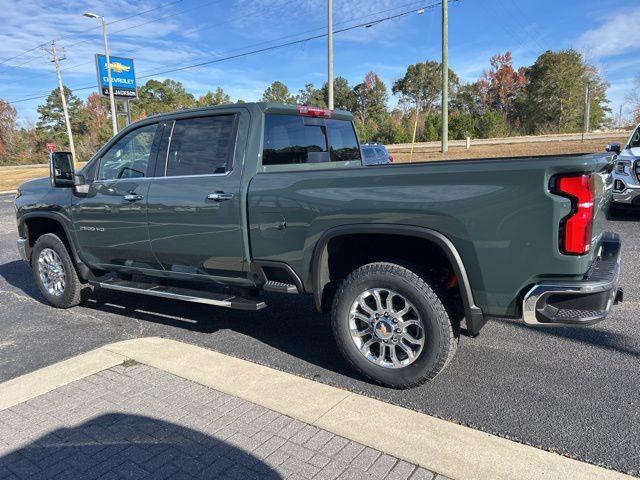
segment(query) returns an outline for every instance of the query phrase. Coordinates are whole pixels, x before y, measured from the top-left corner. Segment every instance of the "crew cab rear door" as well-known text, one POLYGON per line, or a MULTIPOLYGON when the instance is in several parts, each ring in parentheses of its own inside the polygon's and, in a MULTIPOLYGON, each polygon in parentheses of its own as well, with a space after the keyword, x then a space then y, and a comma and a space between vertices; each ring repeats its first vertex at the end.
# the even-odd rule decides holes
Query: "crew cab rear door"
POLYGON ((176 276, 181 274, 228 278, 240 277, 244 268, 243 253, 243 236, 241 226, 241 181, 244 146, 237 138, 246 139, 248 122, 241 122, 243 115, 248 117, 248 112, 236 110, 209 112, 177 117, 165 130, 156 167, 156 177, 148 190, 148 224, 151 249, 163 268, 176 276))

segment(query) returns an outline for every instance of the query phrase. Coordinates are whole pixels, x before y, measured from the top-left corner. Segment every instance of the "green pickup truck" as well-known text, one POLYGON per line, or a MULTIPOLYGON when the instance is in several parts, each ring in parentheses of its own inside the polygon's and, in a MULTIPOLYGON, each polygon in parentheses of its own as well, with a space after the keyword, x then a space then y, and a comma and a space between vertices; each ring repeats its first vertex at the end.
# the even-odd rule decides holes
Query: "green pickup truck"
POLYGON ((620 240, 601 226, 611 198, 613 157, 607 155, 557 156, 363 166, 351 114, 308 107, 255 103, 183 111, 146 118, 126 128, 111 140, 77 173, 69 153, 60 152, 50 155, 51 177, 27 182, 19 187, 15 202, 21 257, 32 267, 36 284, 49 305, 63 309, 80 304, 95 287, 247 310, 259 310, 279 297, 264 292, 313 295, 317 310, 331 312, 331 326, 340 351, 354 368, 371 380, 395 388, 411 388, 435 377, 454 356, 460 334, 476 336, 488 317, 511 317, 535 326, 590 325, 605 318, 613 304, 623 299, 619 286, 620 240))

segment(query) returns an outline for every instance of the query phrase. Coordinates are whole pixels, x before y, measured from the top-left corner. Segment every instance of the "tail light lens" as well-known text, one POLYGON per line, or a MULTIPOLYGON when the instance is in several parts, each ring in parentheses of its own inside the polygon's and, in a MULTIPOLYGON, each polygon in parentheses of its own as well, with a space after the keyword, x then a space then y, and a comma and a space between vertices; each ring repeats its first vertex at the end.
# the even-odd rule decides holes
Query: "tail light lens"
POLYGON ((389 155, 389 162, 392 163, 394 162, 394 159, 392 155, 389 155))
POLYGON ((584 255, 590 250, 594 212, 594 204, 595 194, 594 179, 591 175, 585 174, 583 175, 566 175, 554 177, 552 189, 553 193, 570 199, 572 207, 569 215, 562 219, 560 226, 560 248, 563 253, 573 255, 584 255))

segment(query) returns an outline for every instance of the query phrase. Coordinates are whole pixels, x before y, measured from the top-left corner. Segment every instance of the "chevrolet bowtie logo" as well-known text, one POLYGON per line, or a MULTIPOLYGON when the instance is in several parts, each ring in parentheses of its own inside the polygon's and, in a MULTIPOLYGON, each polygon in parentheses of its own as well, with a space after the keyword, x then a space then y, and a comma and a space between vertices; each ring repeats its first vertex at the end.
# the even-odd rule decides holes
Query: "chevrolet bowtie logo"
POLYGON ((118 73, 127 72, 129 71, 131 67, 130 66, 124 65, 119 62, 111 62, 110 64, 110 68, 113 72, 118 73))

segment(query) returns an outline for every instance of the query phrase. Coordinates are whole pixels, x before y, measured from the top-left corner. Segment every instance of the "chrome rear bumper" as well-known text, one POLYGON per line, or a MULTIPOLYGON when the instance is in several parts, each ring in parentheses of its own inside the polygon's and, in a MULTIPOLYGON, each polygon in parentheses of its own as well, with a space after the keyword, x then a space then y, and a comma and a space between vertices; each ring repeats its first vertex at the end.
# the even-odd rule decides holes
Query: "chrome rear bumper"
POLYGON ((598 322, 606 318, 612 306, 623 299, 622 290, 619 286, 620 264, 620 249, 621 243, 618 235, 606 232, 600 246, 600 254, 583 280, 574 282, 552 281, 536 284, 525 294, 522 305, 523 319, 526 324, 534 326, 569 325, 590 325, 598 322))

